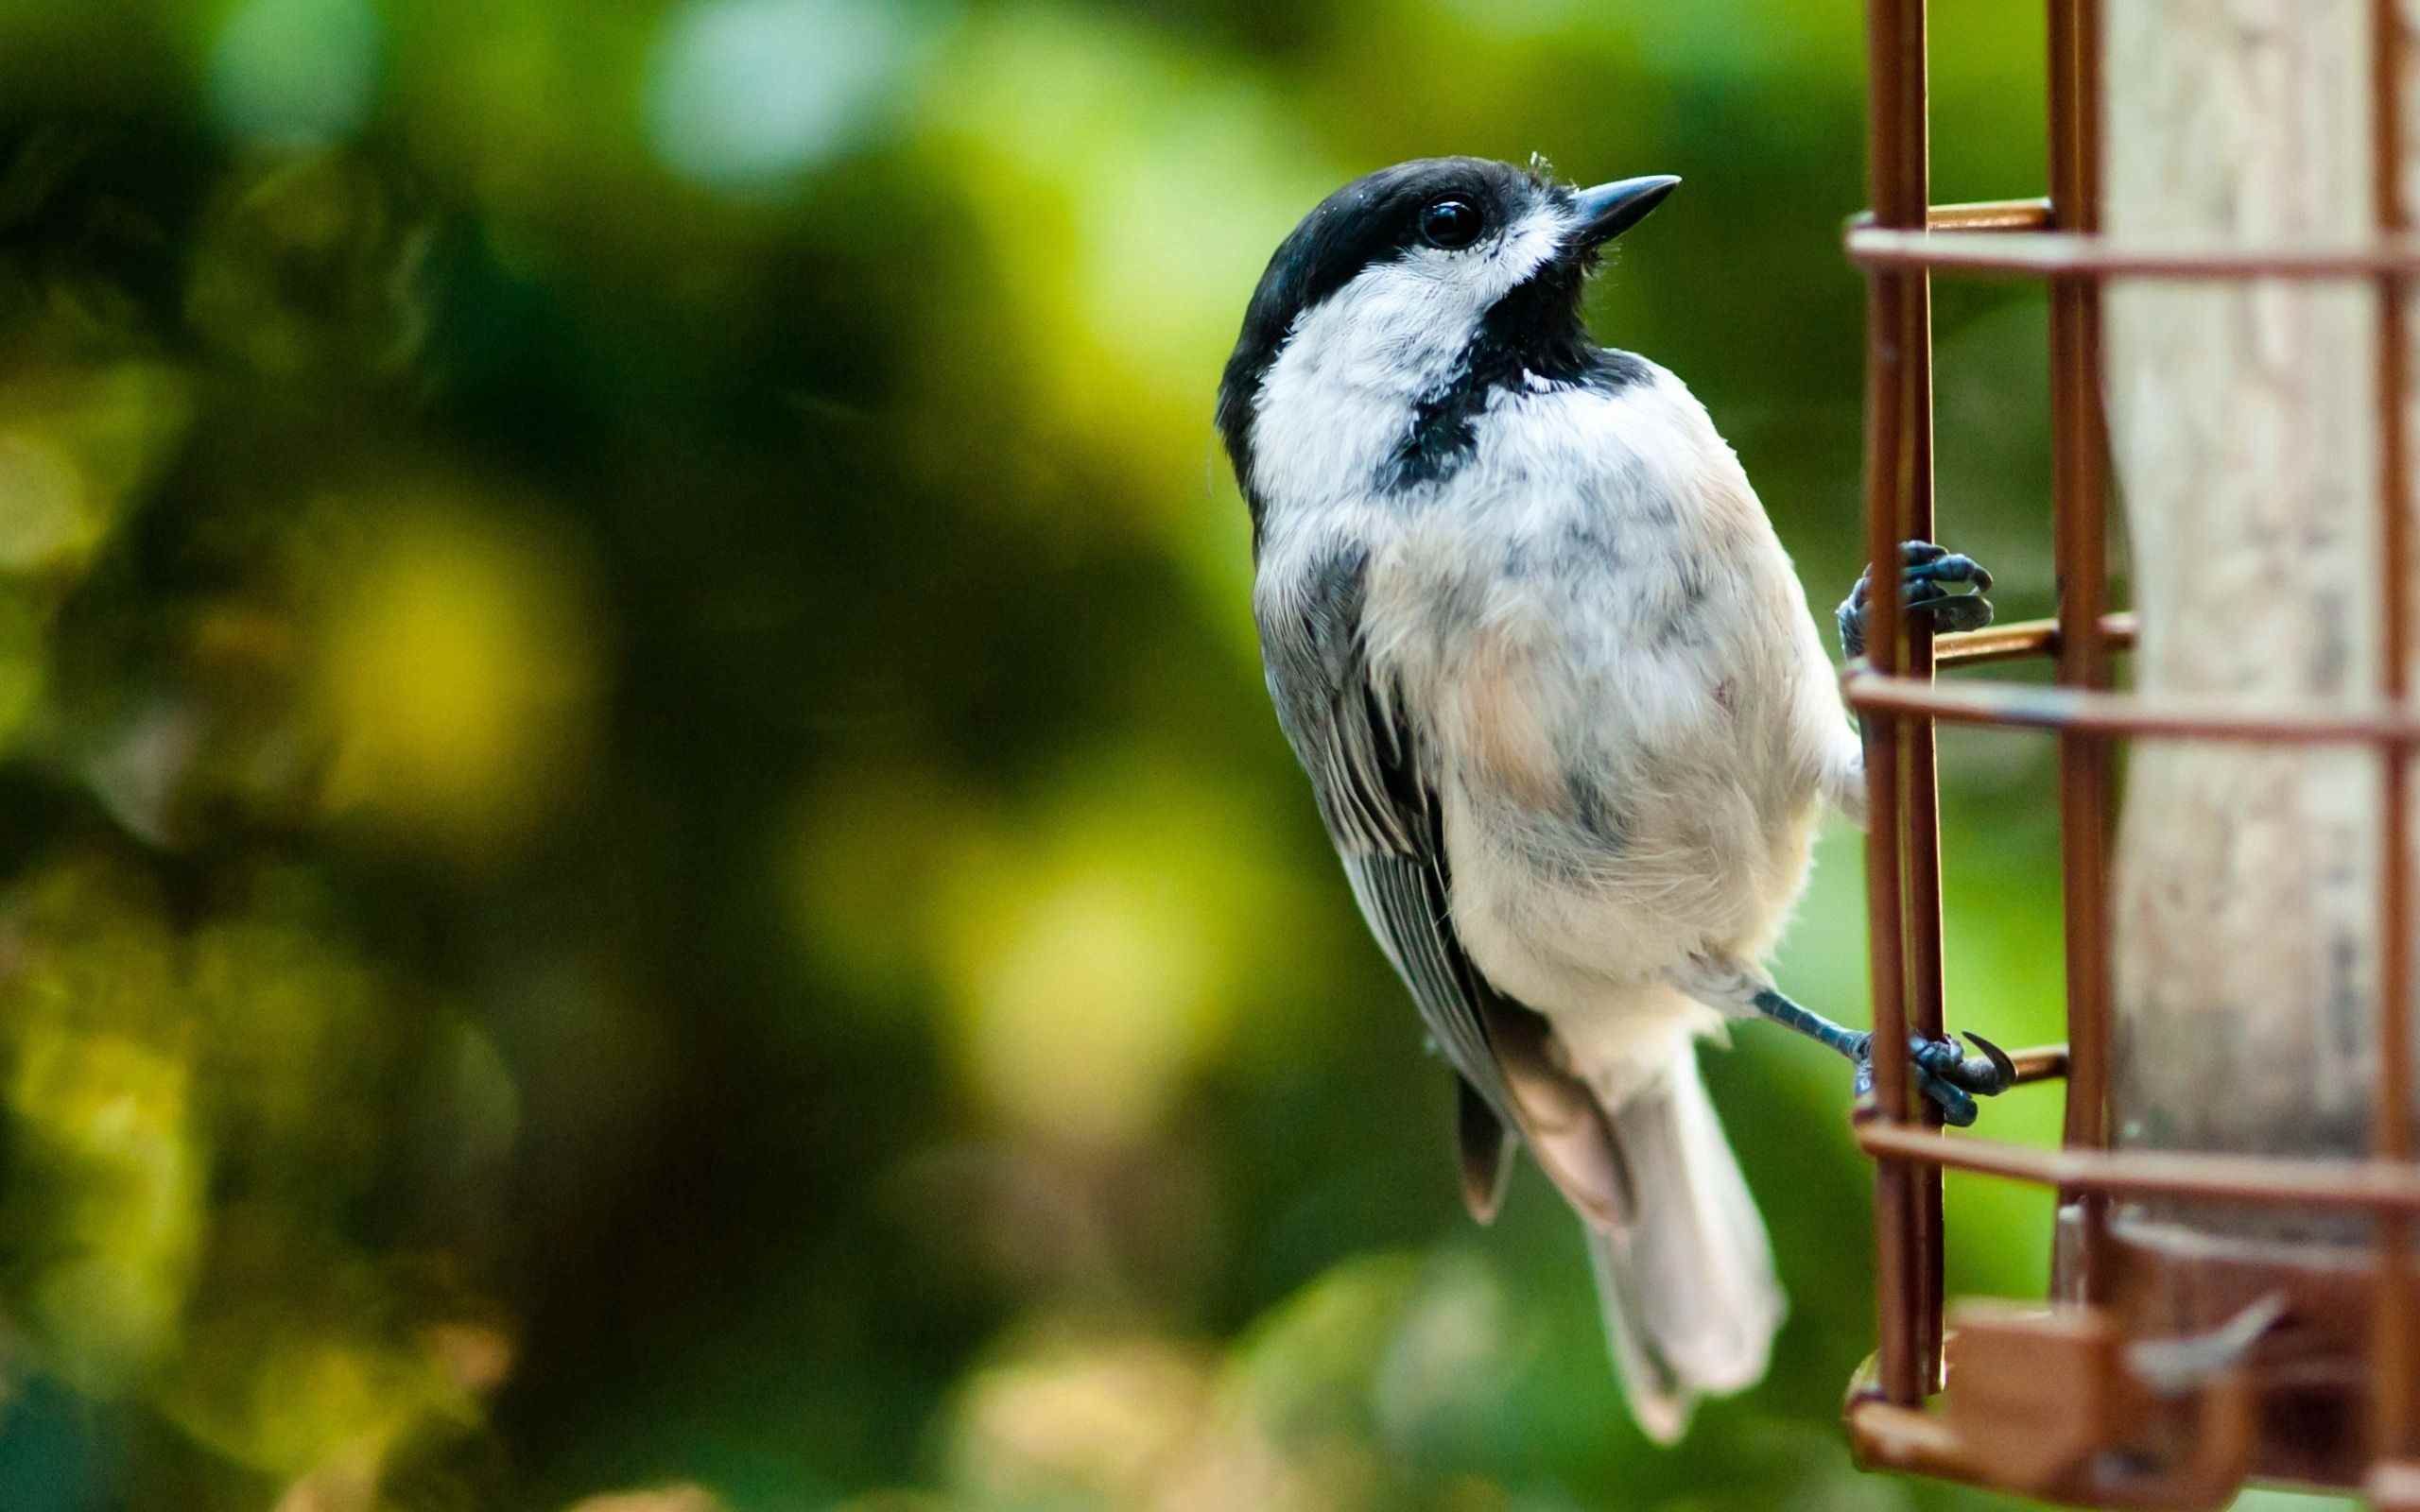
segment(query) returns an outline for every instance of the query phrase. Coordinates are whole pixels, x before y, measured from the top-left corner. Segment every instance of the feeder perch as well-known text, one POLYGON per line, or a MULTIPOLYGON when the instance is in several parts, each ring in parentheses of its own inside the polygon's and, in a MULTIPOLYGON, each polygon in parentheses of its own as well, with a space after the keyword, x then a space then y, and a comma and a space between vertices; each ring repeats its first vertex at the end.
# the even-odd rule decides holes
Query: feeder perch
MULTIPOLYGON (((1933 538, 1930 278, 1939 274, 2048 281, 2057 619, 1935 639, 1902 624, 1896 574, 1876 576, 1869 656, 1843 675, 1867 730, 1870 958, 1878 1041, 1945 1029, 1935 726, 2048 730, 2058 741, 2068 1042, 2017 1055, 2021 1081, 2065 1081, 2066 1113, 2055 1151, 1946 1135, 1897 1057, 1877 1057, 1876 1104, 1856 1133, 1875 1165, 1878 1349, 1851 1384, 1843 1415, 1860 1464, 2089 1506, 2222 1507, 2248 1478, 2357 1490, 2377 1507, 2420 1512, 2420 1313, 2411 1278, 2420 1169, 2414 1159, 2411 760, 2420 742, 2412 687, 2411 288, 2420 261, 2406 205, 2406 94, 2420 94, 2420 61, 2395 0, 2048 0, 2048 196, 1979 204, 1930 204, 1924 0, 1868 0, 1870 195, 1845 243, 1868 287, 1865 495, 1868 560, 1894 560, 1900 541, 1933 538), (2021 1307, 1943 1301, 1943 1170, 2023 1180, 2056 1194, 2051 1295, 2021 1307), (2109 603, 2112 483, 2126 489, 2139 615, 2109 603), (2056 686, 1936 680, 1937 672, 2048 658, 2056 686)), ((1988 1032, 1988 1004, 1959 1014, 1988 1032)))

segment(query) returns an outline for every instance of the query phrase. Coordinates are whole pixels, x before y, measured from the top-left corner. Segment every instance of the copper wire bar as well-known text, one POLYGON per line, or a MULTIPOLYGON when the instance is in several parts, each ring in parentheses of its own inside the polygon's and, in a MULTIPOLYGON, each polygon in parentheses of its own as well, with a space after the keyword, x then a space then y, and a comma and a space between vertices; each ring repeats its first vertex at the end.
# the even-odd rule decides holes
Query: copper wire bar
MULTIPOLYGON (((2393 744, 2382 747, 2379 917, 2378 1085, 2374 1106, 2373 1148, 2379 1160, 2409 1164, 2412 1155, 2411 1050, 2412 967, 2409 865, 2409 751, 2393 744)), ((2376 397, 2379 438, 2381 692, 2390 707, 2402 705, 2410 690, 2410 494, 2407 446, 2406 327, 2403 279, 2387 272, 2378 277, 2376 397)), ((2381 1211, 2377 1217, 2375 1240, 2379 1251, 2371 1346, 2372 1454, 2378 1462, 2399 1459, 2411 1450, 2414 1349, 2410 1214, 2381 1211)), ((2396 238, 2409 230, 2400 185, 2401 147, 2400 73, 2403 45, 2398 0, 2372 0, 2373 188, 2377 233, 2381 239, 2396 238)))
MULTIPOLYGON (((1903 887, 1906 899, 1903 930, 1909 1017, 1916 1034, 1932 1040, 1945 1035, 1944 914, 1936 732, 1929 719, 1901 721, 1903 887)), ((1931 541, 1936 536, 1931 308, 1928 276, 1909 278, 1905 293, 1905 435, 1910 453, 1899 496, 1899 539, 1931 541)), ((1910 1173, 1916 1192, 1912 1211, 1919 1261, 1917 1362, 1922 1389, 1928 1395, 1941 1389, 1945 1295, 1945 1238, 1943 1184, 1939 1170, 1923 1166, 1910 1173)), ((1918 43, 1910 94, 1901 104, 1913 125, 1902 186, 1929 221, 1928 116, 1924 0, 1915 0, 1918 43)), ((1907 638, 1905 675, 1929 681, 1936 672, 1930 622, 1920 620, 1902 625, 1907 638)), ((1922 1124, 1938 1133, 1944 1125, 1943 1109, 1919 1097, 1915 1107, 1922 1124)))
POLYGON ((1955 273, 2021 277, 2085 276, 2151 278, 2176 281, 2344 280, 2420 273, 2420 238, 2404 232, 2361 246, 2251 248, 2195 244, 2133 244, 2068 231, 2038 232, 1961 231, 1952 232, 1852 226, 1844 239, 1849 261, 1870 271, 1917 269, 1955 273))
POLYGON ((2291 1158, 2160 1151, 2051 1150, 1967 1138, 1932 1138, 1911 1128, 1888 1126, 1877 1121, 1859 1125, 1854 1132, 1859 1146, 1871 1155, 2063 1189, 2087 1190, 2108 1196, 2172 1196, 2246 1205, 2377 1213, 2420 1214, 2420 1170, 2368 1160, 2334 1161, 2291 1158))
MULTIPOLYGON (((2060 653, 2062 639, 2059 625, 2054 619, 2004 624, 1975 631, 1958 632, 1938 637, 1935 642, 1935 667, 1982 665, 2060 653)), ((2102 614, 2096 628, 2099 638, 2108 650, 2131 649, 2138 630, 2136 616, 2128 610, 2102 614)))
POLYGON ((2386 745, 2420 747, 2420 712, 2399 707, 2285 706, 2224 698, 2168 696, 2152 698, 2131 694, 2000 683, 1943 684, 1882 676, 1859 664, 1851 664, 1843 678, 1847 700, 1860 713, 1917 713, 1949 723, 2083 731, 2107 736, 2290 744, 2386 745))
MULTIPOLYGON (((1864 739, 1870 813, 1865 837, 1872 1026, 1876 1040, 1887 1043, 1905 1032, 1904 960, 1901 942, 1899 728, 1895 714, 1877 711, 1865 721, 1864 739)), ((1914 1199, 1913 1168, 1885 1159, 1876 1163, 1875 1196, 1879 1377, 1886 1399, 1907 1406, 1922 1400, 1913 1318, 1915 1280, 1910 1208, 1914 1199)), ((1895 280, 1876 278, 1869 286, 1867 451, 1869 561, 1890 562, 1895 553, 1893 503, 1871 496, 1891 490, 1895 472, 1898 380, 1893 352, 1897 337, 1895 280)), ((1895 1123, 1908 1117, 1909 1081, 1902 1057, 1876 1057, 1875 1104, 1878 1116, 1895 1123)), ((1874 573, 1869 602, 1876 626, 1894 624, 1899 588, 1896 573, 1874 573)), ((1895 663, 1897 653, 1887 631, 1869 651, 1887 665, 1895 663)))
MULTIPOLYGON (((1869 278, 1865 468, 1868 559, 1874 564, 1869 622, 1881 629, 1868 649, 1876 666, 1895 674, 1902 667, 1897 550, 1915 483, 1915 462, 1929 452, 1910 435, 1915 375, 1928 367, 1926 282, 1921 273, 1884 273, 1869 278)), ((1921 227, 1926 216, 1924 0, 1868 0, 1868 179, 1875 217, 1885 226, 1921 227)), ((1927 1270, 1926 1193, 1938 1194, 1939 1177, 1905 1161, 1880 1160, 1876 1170, 1876 1290, 1880 1386, 1887 1400, 1905 1405, 1919 1403, 1937 1372, 1934 1342, 1919 1315, 1932 1285, 1927 1270)), ((1886 1045, 1904 1039, 1908 1026, 1901 833, 1907 812, 1906 724, 1885 713, 1864 726, 1870 813, 1867 835, 1869 944, 1875 1037, 1886 1045)), ((1893 1126, 1910 1121, 1911 1079, 1905 1056, 1876 1056, 1876 1116, 1893 1126)))
MULTIPOLYGON (((2055 280, 2051 292, 2053 513, 2060 629, 2058 681, 2065 688, 2096 689, 2108 682, 2108 661, 2098 630, 2107 601, 2106 495, 2100 415, 2099 287, 2088 275, 2055 280)), ((2060 793, 2069 1064, 2063 1140, 2068 1148, 2103 1148, 2108 1143, 2109 988, 2106 817, 2110 792, 2108 746, 2089 730, 2070 727, 2060 735, 2060 793)), ((2058 228, 2089 236, 2099 231, 2097 199, 2099 27, 2097 0, 2049 0, 2050 196, 2058 228)), ((2082 1300, 2103 1300, 2106 1203, 2095 1194, 2064 1191, 2059 1200, 2080 1202, 2079 1276, 2066 1279, 2082 1300)))
MULTIPOLYGON (((1932 232, 2035 231, 2047 230, 2052 225, 2049 199, 2042 198, 1931 205, 1927 212, 1926 228, 1932 232)), ((1851 218, 1850 226, 1857 230, 1876 224, 1870 211, 1851 218)))
POLYGON ((1927 210, 1927 229, 1937 232, 2032 231, 2048 229, 2052 223, 2049 200, 2043 198, 1934 205, 1927 210))
POLYGON ((2008 1052, 2009 1058, 2014 1068, 2016 1086, 2066 1078, 2069 1069, 2069 1052, 2066 1043, 2033 1047, 2008 1052))

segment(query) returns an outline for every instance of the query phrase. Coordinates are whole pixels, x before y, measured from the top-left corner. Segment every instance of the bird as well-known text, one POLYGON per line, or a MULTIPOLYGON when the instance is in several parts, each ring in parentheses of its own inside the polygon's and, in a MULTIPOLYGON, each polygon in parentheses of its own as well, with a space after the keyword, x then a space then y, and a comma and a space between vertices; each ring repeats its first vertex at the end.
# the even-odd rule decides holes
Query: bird
MULTIPOLYGON (((1545 164, 1440 156, 1374 170, 1330 194, 1278 245, 1252 296, 1219 386, 1215 419, 1251 517, 1253 614, 1278 725, 1303 766, 1359 909, 1454 1075, 1460 1193, 1476 1220, 1494 1218, 1523 1145, 1582 1221, 1611 1355, 1634 1418, 1658 1443, 1682 1436, 1696 1402, 1760 1381, 1787 1307, 1765 1226, 1701 1078, 1695 1047, 1736 1021, 1774 1020, 1846 1056, 1870 1091, 1872 1040, 1793 1002, 1774 983, 1766 962, 1806 880, 1813 833, 1827 808, 1864 822, 1863 748, 1793 567, 1732 448, 1679 377, 1639 354, 1597 345, 1583 322, 1582 292, 1609 245, 1664 203, 1680 180, 1659 174, 1576 188, 1545 164)), ((1898 561, 1905 612, 1940 631, 1988 624, 1990 575, 1971 558, 1911 541, 1898 561)), ((1915 1086, 1958 1125, 2014 1078, 2005 1055, 1973 1036, 1910 1042, 1915 1086)), ((1862 652, 1871 569, 1836 614, 1849 655, 1862 652)))

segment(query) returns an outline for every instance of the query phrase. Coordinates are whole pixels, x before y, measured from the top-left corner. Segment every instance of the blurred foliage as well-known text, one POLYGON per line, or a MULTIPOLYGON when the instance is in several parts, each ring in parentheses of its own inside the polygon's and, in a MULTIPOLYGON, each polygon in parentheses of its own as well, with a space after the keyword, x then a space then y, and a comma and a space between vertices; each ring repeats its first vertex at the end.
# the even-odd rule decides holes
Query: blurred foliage
MULTIPOLYGON (((1593 296, 1599 331, 1678 369, 1714 407, 1825 605, 1855 569, 1859 301, 1835 236, 1861 192, 1858 8, 1790 1, 616 0, 0 0, 0 1489, 5 1507, 942 1512, 1000 1508, 1941 1508, 1988 1498, 1853 1473, 1834 1425, 1838 1391, 1871 1338, 1866 1181, 1844 1136, 1845 1078, 1819 1051, 1752 1032, 1712 1072, 1796 1298, 1771 1381, 1659 1453, 1623 1418, 1567 1218, 1530 1178, 1492 1233, 1463 1224, 1445 1161, 1447 1086, 1353 910, 1258 686, 1242 512, 1206 424, 1215 374, 1268 249, 1335 182, 1420 152, 1547 153, 1576 178, 1671 170, 1689 181, 1593 296)), ((1952 988, 1961 1019, 2022 1043, 2056 1023, 2055 823, 2038 744, 1946 736, 1952 988)), ((1942 482, 1950 535, 1998 571, 2007 614, 2046 608, 2044 309, 2030 290, 1941 290, 1942 482)), ((1942 198, 2029 193, 2042 181, 2040 19, 1995 0, 1942 0, 1933 61, 1942 198)), ((1835 834, 1781 967, 1799 994, 1855 1018, 1864 998, 1856 843, 1835 834)), ((2025 1192, 1952 1185, 1953 1284, 2029 1296, 2044 1283, 2048 1211, 2025 1192)), ((2023 1092, 1991 1110, 2001 1133, 2048 1138, 2056 1096, 2023 1092)))

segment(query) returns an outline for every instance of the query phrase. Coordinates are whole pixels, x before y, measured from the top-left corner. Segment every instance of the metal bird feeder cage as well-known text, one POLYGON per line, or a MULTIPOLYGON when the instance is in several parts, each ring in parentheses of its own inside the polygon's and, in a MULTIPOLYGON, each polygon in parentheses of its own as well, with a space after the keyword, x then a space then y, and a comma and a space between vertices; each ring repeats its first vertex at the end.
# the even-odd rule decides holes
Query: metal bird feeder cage
MULTIPOLYGON (((1925 0, 1868 0, 1870 210, 1845 238, 1869 290, 1865 455, 1868 559, 1894 562, 1899 541, 1933 538, 1930 276, 2041 277, 2050 284, 2056 619, 1931 639, 1918 627, 1875 636, 1868 659, 1846 673, 1847 696, 1866 719, 1872 805, 1867 851, 1875 1024, 1882 1043, 1893 1027, 1939 1037, 1944 1026, 1935 724, 2053 730, 2059 746, 2068 1044, 2019 1055, 2019 1080, 2065 1079, 2063 1146, 2055 1152, 1943 1134, 1936 1110, 1913 1098, 1904 1057, 1876 1056, 1877 1094, 1857 1135, 1875 1165, 1879 1349, 1850 1386, 1845 1419, 1859 1462, 2081 1504, 2216 1508, 2250 1478, 2360 1489, 2378 1508, 2420 1509, 2420 1355, 2411 1261, 2420 1183, 2414 1158, 2408 759, 2420 745, 2420 721, 2408 701, 2411 614, 2404 294, 2420 269, 2397 180, 2402 38, 2394 0, 2370 4, 2374 236, 2342 253, 2150 250, 2100 234, 2101 0, 2048 0, 2049 194, 2045 198, 1974 205, 1929 205, 1925 0), (2133 646, 2135 622, 2107 605, 2108 447, 2101 376, 2101 286, 2110 278, 2190 281, 2335 280, 2377 288, 2382 679, 2374 706, 2326 715, 2113 692, 2112 658, 2133 646), (2121 739, 2367 747, 2379 758, 2377 1087, 2367 1160, 2114 1149, 2111 1137, 2110 869, 2111 756, 2121 739), (1980 1173, 2055 1190, 2059 1211, 2051 1297, 2035 1310, 1962 1306, 1943 1317, 1943 1170, 1980 1173), (2165 1253, 2135 1244, 2112 1214, 2146 1199, 2189 1199, 2366 1222, 2366 1240, 2332 1267, 2165 1253), (2140 1346, 2173 1332, 2159 1304, 2184 1285, 2206 1314, 2270 1304, 2239 1348, 2181 1390, 2145 1379, 2140 1346), (1936 670, 2031 657, 2054 659, 2057 687, 1936 683, 1936 670)), ((1897 575, 1874 575, 1875 626, 1901 625, 1897 575)))

